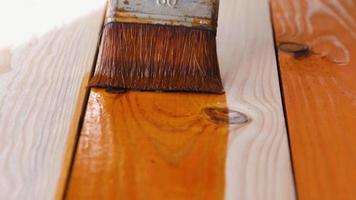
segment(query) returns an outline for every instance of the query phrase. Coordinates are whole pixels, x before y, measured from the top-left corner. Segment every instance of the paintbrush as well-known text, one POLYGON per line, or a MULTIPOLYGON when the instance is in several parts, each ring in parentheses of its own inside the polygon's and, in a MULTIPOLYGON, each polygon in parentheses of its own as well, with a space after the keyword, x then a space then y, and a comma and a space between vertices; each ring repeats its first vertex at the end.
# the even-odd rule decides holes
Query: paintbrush
POLYGON ((102 40, 96 70, 89 86, 121 90, 125 89, 171 91, 223 93, 223 88, 220 75, 216 47, 216 36, 218 9, 219 0, 110 0, 102 35, 102 40))

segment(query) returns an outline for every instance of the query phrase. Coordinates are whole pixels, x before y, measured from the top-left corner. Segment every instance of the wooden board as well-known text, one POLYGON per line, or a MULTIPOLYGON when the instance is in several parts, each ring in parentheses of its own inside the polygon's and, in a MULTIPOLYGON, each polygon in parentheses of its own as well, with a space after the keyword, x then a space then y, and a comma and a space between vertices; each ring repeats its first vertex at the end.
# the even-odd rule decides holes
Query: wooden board
POLYGON ((350 200, 356 198, 356 118, 356 8, 356 2, 344 0, 333 1, 319 0, 312 1, 304 0, 272 0, 273 19, 279 51, 280 71, 281 71, 290 136, 298 196, 300 200, 313 199, 337 199, 350 200))
POLYGON ((0 3, 1 11, 1 20, 6 19, 9 23, 2 24, 1 36, 2 46, 11 45, 0 50, 0 199, 28 199, 41 200, 54 199, 58 186, 62 184, 66 175, 65 170, 60 179, 62 169, 68 167, 68 160, 65 160, 66 152, 73 143, 81 112, 80 108, 84 100, 85 86, 91 71, 96 50, 99 33, 103 17, 103 1, 86 1, 82 0, 70 1, 64 1, 50 3, 42 1, 8 1, 0 3), (13 4, 12 10, 7 11, 6 7, 13 4), (32 39, 24 43, 18 42, 32 37, 32 39))
POLYGON ((126 197, 132 199, 188 199, 253 199, 261 199, 280 200, 295 199, 293 180, 291 169, 286 129, 283 114, 268 4, 266 0, 221 0, 218 33, 219 60, 226 93, 226 97, 200 94, 182 94, 139 92, 130 92, 119 94, 111 94, 102 90, 92 90, 79 142, 69 186, 67 192, 67 199, 89 199, 126 197), (223 110, 210 111, 211 117, 207 116, 206 108, 222 106, 223 110), (221 124, 214 122, 216 118, 225 122, 221 124), (224 114, 217 118, 215 114, 224 114))
POLYGON ((228 126, 228 120, 224 95, 185 94, 128 92, 121 94, 111 94, 101 90, 92 90, 89 101, 71 180, 68 193, 67 199, 221 199, 224 194, 224 172, 228 126))

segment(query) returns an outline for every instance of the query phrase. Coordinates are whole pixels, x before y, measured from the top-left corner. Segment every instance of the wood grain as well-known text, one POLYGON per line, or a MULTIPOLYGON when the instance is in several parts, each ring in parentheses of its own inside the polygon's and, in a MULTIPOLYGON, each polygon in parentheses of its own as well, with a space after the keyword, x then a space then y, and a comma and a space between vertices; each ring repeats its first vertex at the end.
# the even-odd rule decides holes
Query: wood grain
MULTIPOLYGON (((55 198, 57 187, 60 181, 61 169, 66 166, 65 154, 68 149, 67 142, 72 141, 79 121, 80 110, 76 110, 84 100, 83 92, 86 86, 81 83, 87 83, 94 58, 104 10, 102 1, 97 1, 98 7, 87 8, 93 3, 88 2, 87 6, 75 7, 84 14, 65 20, 59 20, 67 23, 54 25, 46 34, 41 32, 36 25, 43 20, 24 21, 24 15, 20 14, 22 20, 20 24, 11 24, 7 27, 3 26, 5 33, 14 26, 21 26, 28 27, 24 34, 32 31, 36 33, 32 39, 26 42, 5 48, 0 51, 0 199, 33 199, 38 200, 55 198)), ((49 12, 45 9, 47 4, 43 3, 41 13, 31 13, 30 19, 36 18, 36 14, 48 14, 48 16, 42 15, 41 19, 47 17, 47 21, 52 22, 53 14, 58 11, 49 12)), ((37 1, 27 4, 18 0, 17 8, 26 10, 26 5, 32 5, 41 2, 37 1)), ((70 1, 68 10, 73 10, 75 5, 79 1, 70 1)), ((62 17, 67 18, 71 15, 67 12, 63 15, 63 9, 60 13, 62 17)), ((0 2, 0 7, 6 7, 7 3, 0 2)), ((3 16, 9 20, 15 16, 3 16)), ((42 28, 48 24, 41 23, 42 28)), ((13 10, 19 16, 18 10, 13 10)), ((19 35, 18 31, 12 34, 19 35)), ((60 5, 65 5, 62 0, 60 5)), ((61 10, 64 7, 56 7, 61 10)), ((82 4, 88 1, 81 1, 82 4)))
POLYGON ((268 1, 262 0, 221 0, 218 25, 218 52, 220 68, 227 98, 228 109, 241 112, 248 116, 251 121, 249 125, 236 131, 234 126, 229 126, 229 136, 226 166, 226 182, 225 199, 230 200, 238 199, 265 200, 284 200, 295 199, 293 178, 291 167, 286 128, 283 113, 277 68, 268 1))
POLYGON ((299 199, 337 199, 350 200, 356 198, 356 122, 356 11, 356 2, 345 0, 334 1, 318 0, 311 1, 303 0, 293 1, 272 0, 273 18, 277 42, 280 48, 279 57, 288 120, 297 187, 299 199), (287 45, 293 42, 293 47, 287 45), (301 46, 304 50, 300 53, 301 46))
POLYGON ((75 160, 66 199, 83 199, 118 198, 128 194, 133 199, 245 199, 283 200, 295 199, 287 136, 282 106, 269 12, 268 2, 264 0, 221 0, 217 42, 220 68, 226 93, 220 100, 204 94, 168 94, 141 92, 132 92, 121 94, 110 94, 101 90, 92 90, 75 160), (198 131, 202 131, 193 147, 212 146, 187 153, 183 159, 179 160, 181 154, 172 154, 179 149, 185 149, 180 144, 187 141, 198 131), (210 106, 223 105, 225 111, 225 98, 229 112, 216 110, 202 109, 210 106), (210 120, 218 119, 228 121, 228 125, 215 124, 208 119, 206 112, 211 114, 210 120), (160 165, 158 172, 150 169, 149 158, 153 158, 155 165, 160 165), (191 166, 177 170, 175 165, 163 164, 178 161, 179 166, 191 166), (153 149, 156 144, 165 144, 165 148, 153 149), (178 136, 173 136, 176 130, 186 131, 178 136), (224 117, 215 117, 219 112, 226 113, 224 117), (130 153, 123 149, 130 149, 132 156, 122 156, 130 153), (201 157, 190 160, 201 151, 201 157), (185 129, 193 120, 195 122, 189 129, 185 129), (133 146, 139 154, 132 153, 133 146), (224 148, 224 137, 228 137, 224 148), (180 178, 178 174, 189 174, 180 178), (134 163, 139 158, 144 161, 134 163), (156 142, 146 139, 152 137, 156 142), (220 154, 225 149, 226 155, 220 154), (177 186, 174 191, 170 186, 177 186), (192 176, 191 172, 199 172, 192 176), (206 164, 214 162, 212 166, 206 164), (146 185, 148 179, 151 184, 146 185), (124 165, 131 162, 130 166, 124 165))
POLYGON ((228 126, 228 113, 221 111, 227 106, 223 95, 185 94, 131 92, 120 94, 111 94, 101 90, 92 90, 89 100, 87 111, 80 139, 76 158, 68 193, 67 199, 222 199, 224 194, 224 172, 228 126))

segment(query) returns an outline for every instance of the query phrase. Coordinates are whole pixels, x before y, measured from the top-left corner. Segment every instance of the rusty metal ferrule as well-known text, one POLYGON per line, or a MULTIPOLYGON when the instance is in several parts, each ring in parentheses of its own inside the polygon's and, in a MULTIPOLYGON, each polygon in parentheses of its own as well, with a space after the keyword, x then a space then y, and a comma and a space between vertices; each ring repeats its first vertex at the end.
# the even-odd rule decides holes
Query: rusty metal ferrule
POLYGON ((180 26, 203 28, 216 31, 219 4, 219 0, 110 0, 106 21, 106 23, 114 22, 133 23, 158 24, 180 26))

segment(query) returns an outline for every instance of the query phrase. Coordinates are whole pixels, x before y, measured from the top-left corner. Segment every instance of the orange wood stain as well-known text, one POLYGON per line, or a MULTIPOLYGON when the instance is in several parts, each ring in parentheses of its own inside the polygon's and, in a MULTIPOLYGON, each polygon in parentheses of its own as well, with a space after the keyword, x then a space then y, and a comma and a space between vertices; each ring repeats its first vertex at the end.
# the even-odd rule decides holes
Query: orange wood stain
POLYGON ((305 0, 288 0, 284 1, 278 0, 272 0, 272 12, 277 44, 279 48, 279 58, 290 136, 297 189, 299 199, 304 200, 318 199, 329 200, 341 199, 346 200, 356 199, 356 64, 356 2, 343 0, 335 1, 317 0, 313 1, 305 0))
POLYGON ((221 108, 226 108, 225 95, 200 94, 157 93, 151 92, 130 92, 119 94, 114 94, 98 89, 92 89, 90 96, 82 130, 80 136, 73 169, 67 191, 66 199, 162 199, 223 199, 225 184, 225 165, 228 130, 228 117, 226 112, 220 112, 221 108), (209 116, 212 112, 220 116, 209 116), (216 108, 216 113, 210 110, 216 108), (205 112, 208 107, 210 112, 205 112))

